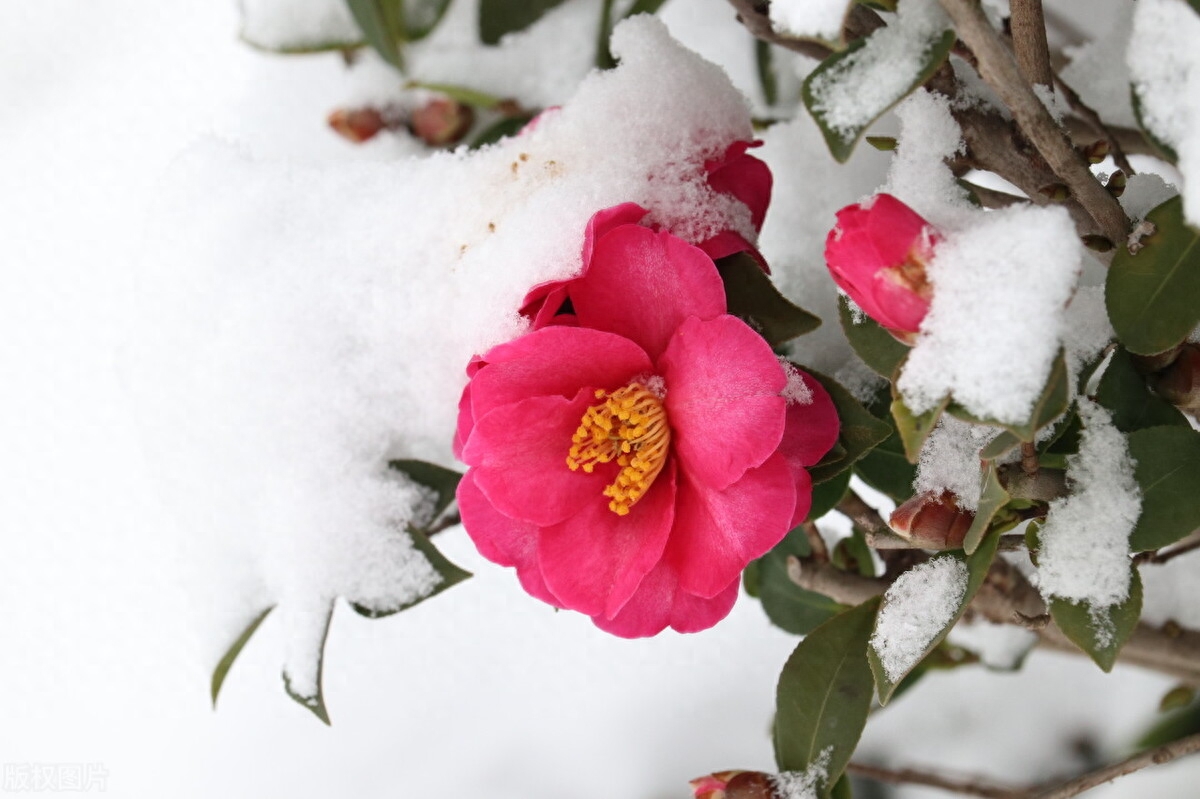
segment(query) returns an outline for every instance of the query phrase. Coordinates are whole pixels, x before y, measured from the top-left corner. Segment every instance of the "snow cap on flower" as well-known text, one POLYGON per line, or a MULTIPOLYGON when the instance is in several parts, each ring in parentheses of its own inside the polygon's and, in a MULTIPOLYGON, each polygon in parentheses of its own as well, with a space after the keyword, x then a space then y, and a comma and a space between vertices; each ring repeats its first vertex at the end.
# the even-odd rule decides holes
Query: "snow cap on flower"
POLYGON ((670 234, 636 224, 644 211, 629 203, 600 212, 592 218, 584 244, 584 274, 570 284, 570 312, 555 315, 552 322, 491 350, 470 365, 471 378, 460 404, 457 449, 469 468, 457 491, 464 526, 484 557, 515 569, 525 590, 552 605, 585 613, 601 628, 624 637, 652 636, 668 626, 683 633, 706 629, 725 617, 736 599, 740 574, 749 561, 769 551, 809 511, 812 483, 807 471, 833 446, 839 431, 833 403, 820 384, 800 371, 808 403, 787 401, 788 375, 765 341, 742 321, 727 314, 723 283, 713 261, 702 250, 670 234))
POLYGON ((929 309, 932 292, 926 273, 926 267, 940 238, 938 232, 911 208, 889 194, 879 194, 863 203, 846 207, 837 212, 837 223, 827 236, 825 252, 826 263, 835 282, 866 314, 906 343, 910 343, 929 309))

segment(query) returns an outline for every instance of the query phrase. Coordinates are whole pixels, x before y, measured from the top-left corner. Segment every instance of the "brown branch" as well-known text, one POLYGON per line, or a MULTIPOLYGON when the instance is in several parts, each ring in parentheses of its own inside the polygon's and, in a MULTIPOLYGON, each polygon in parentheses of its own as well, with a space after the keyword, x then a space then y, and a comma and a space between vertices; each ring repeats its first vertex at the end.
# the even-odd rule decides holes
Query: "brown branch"
POLYGON ((728 0, 737 12, 737 17, 750 34, 759 39, 785 48, 817 60, 823 60, 834 52, 830 48, 816 41, 799 39, 779 34, 774 29, 766 10, 766 4, 750 0, 728 0))
POLYGON ((908 768, 894 770, 861 763, 852 762, 847 765, 847 772, 880 782, 921 785, 985 799, 1020 799, 1024 795, 1023 791, 992 784, 978 777, 956 778, 939 774, 929 770, 908 768))
POLYGON ((1071 108, 1096 134, 1107 142, 1112 156, 1116 165, 1128 175, 1136 174, 1130 164, 1124 150, 1121 139, 1105 124, 1097 112, 1085 103, 1079 95, 1057 74, 1054 77, 1055 84, 1062 93, 1071 108))
POLYGON ((1155 551, 1139 553, 1134 559, 1135 564, 1151 564, 1158 565, 1166 563, 1179 556, 1200 549, 1200 529, 1193 532, 1173 546, 1155 551))
POLYGON ((881 517, 875 508, 870 505, 853 490, 849 490, 835 508, 868 534, 891 533, 890 528, 886 521, 881 517))
POLYGON ((1046 29, 1041 0, 1010 0, 1010 18, 1013 47, 1020 73, 1029 84, 1050 87, 1052 83, 1052 75, 1046 33, 1046 29))
POLYGON ((822 536, 816 524, 811 522, 803 522, 802 526, 812 551, 812 558, 819 562, 828 562, 830 559, 830 554, 822 536))
POLYGON ((1021 131, 1037 150, 1055 175, 1068 186, 1072 194, 1084 207, 1100 228, 1101 233, 1115 243, 1123 241, 1130 224, 1118 203, 1093 176, 1087 164, 1054 121, 1049 112, 1023 78, 1015 60, 999 33, 993 29, 977 0, 938 0, 953 20, 957 34, 976 55, 981 76, 997 93, 1012 112, 1021 131))
POLYGON ((1194 734, 1167 744, 1142 752, 1116 764, 1097 769, 1049 789, 1027 794, 1030 799, 1068 799, 1119 777, 1130 774, 1148 766, 1164 764, 1179 757, 1200 751, 1200 734, 1194 734))

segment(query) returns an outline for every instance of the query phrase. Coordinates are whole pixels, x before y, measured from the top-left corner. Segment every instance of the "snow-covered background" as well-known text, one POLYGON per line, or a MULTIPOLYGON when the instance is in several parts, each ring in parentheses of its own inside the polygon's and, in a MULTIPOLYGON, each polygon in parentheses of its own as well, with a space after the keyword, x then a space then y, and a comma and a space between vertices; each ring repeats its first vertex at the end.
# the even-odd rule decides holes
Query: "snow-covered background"
MULTIPOLYGON (((772 769, 769 730, 775 679, 795 640, 769 626, 758 605, 744 597, 728 620, 704 634, 627 642, 605 635, 578 614, 560 613, 525 596, 510 573, 481 559, 458 528, 439 535, 437 545, 476 577, 412 610, 371 622, 338 605, 326 649, 325 694, 334 726, 326 729, 280 690, 284 630, 270 617, 238 659, 214 713, 208 702, 211 626, 220 625, 229 575, 211 572, 213 550, 163 497, 161 461, 143 455, 137 415, 122 382, 131 318, 147 318, 135 299, 147 251, 169 259, 160 222, 181 158, 210 133, 234 142, 248 156, 319 168, 401 157, 418 149, 395 138, 352 149, 323 126, 329 109, 376 97, 394 81, 383 67, 347 71, 337 56, 282 58, 258 53, 236 40, 240 17, 232 1, 7 0, 0 13, 0 476, 0 793, 19 793, 20 776, 34 769, 98 763, 110 794, 131 797, 389 796, 682 798, 688 778, 727 767, 772 769)), ((1035 653, 1018 675, 971 668, 932 677, 870 721, 858 758, 897 766, 925 764, 1023 784, 1083 768, 1093 748, 1101 758, 1117 757, 1153 716, 1169 681, 1129 669, 1105 676, 1084 659, 1035 653)), ((773 132, 763 152, 780 180, 762 244, 773 263, 796 257, 797 225, 819 240, 830 222, 808 218, 801 189, 808 183, 835 207, 869 192, 886 174, 886 160, 831 189, 840 168, 828 162, 796 169, 795 148, 822 146, 816 130, 803 120, 773 132)), ((680 40, 726 66, 736 86, 755 93, 751 47, 721 0, 673 0, 662 14, 680 40)), ((1187 762, 1141 774, 1095 792, 1096 797, 1188 796, 1200 763, 1187 762)), ((564 55, 540 84, 521 87, 531 103, 567 100, 578 75, 564 55)), ((827 292, 784 272, 783 285, 805 305, 805 290, 827 292)), ((594 20, 598 2, 573 0, 563 13, 594 20)), ((430 69, 450 78, 463 61, 430 57, 430 69)))

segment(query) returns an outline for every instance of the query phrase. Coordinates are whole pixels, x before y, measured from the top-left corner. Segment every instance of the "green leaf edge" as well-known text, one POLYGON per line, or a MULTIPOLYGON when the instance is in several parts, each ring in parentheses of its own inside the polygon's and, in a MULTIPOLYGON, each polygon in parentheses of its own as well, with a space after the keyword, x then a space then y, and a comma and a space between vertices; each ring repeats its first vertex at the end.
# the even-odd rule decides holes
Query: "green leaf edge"
POLYGON ((243 631, 234 641, 219 661, 213 671, 211 682, 211 698, 213 707, 216 707, 220 691, 231 667, 247 643, 275 606, 271 605, 256 615, 243 631))

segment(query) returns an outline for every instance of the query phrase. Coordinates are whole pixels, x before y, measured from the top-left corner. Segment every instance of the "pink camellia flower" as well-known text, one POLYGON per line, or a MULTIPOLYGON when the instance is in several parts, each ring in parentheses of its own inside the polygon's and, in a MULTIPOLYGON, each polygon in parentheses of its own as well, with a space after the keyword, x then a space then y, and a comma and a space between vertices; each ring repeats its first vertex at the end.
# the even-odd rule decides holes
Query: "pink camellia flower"
MULTIPOLYGON (((773 180, 770 170, 764 162, 748 154, 747 150, 762 143, 739 141, 730 145, 720 157, 705 162, 706 181, 714 191, 731 196, 747 206, 755 232, 761 230, 770 199, 773 180)), ((549 281, 534 287, 526 296, 520 312, 533 320, 535 329, 550 324, 569 297, 569 287, 576 279, 549 281)), ((639 222, 649 211, 636 203, 624 203, 597 213, 588 223, 582 258, 586 270, 594 240, 612 227, 639 222)), ((768 274, 769 268, 759 252, 742 234, 729 228, 718 232, 696 245, 714 261, 740 252, 748 252, 768 274)), ((526 126, 527 130, 551 109, 546 110, 526 126)))
POLYGON ((810 376, 780 363, 764 340, 742 321, 727 314, 723 285, 711 257, 675 236, 641 226, 627 205, 594 216, 585 245, 585 273, 570 285, 571 313, 472 359, 459 411, 455 453, 470 467, 459 486, 458 499, 464 526, 485 558, 514 568, 528 593, 554 605, 588 614, 600 628, 624 637, 652 636, 668 626, 683 633, 708 628, 727 615, 736 598, 740 574, 748 562, 770 550, 809 511, 812 485, 807 470, 833 446, 839 425, 829 394, 810 376))
POLYGON ((825 260, 835 282, 865 313, 901 340, 911 344, 929 308, 932 290, 926 274, 926 267, 940 238, 938 232, 913 210, 890 194, 879 194, 862 204, 845 207, 837 213, 837 223, 826 239, 825 260))

